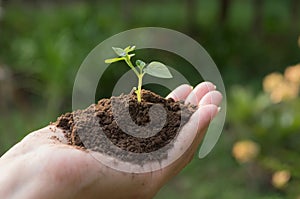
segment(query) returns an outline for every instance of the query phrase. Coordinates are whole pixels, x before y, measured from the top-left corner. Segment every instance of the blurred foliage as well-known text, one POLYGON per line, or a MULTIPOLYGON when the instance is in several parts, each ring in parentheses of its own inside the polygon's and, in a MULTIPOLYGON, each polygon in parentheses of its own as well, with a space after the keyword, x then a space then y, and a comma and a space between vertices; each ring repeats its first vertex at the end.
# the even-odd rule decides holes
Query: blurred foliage
POLYGON ((230 94, 229 104, 230 110, 228 113, 228 131, 234 134, 234 139, 236 140, 235 147, 239 144, 245 145, 237 152, 233 151, 233 155, 236 159, 246 170, 254 166, 263 170, 263 174, 266 175, 268 185, 276 184, 277 180, 272 180, 271 176, 286 169, 291 177, 290 182, 285 182, 283 187, 277 187, 282 196, 290 196, 287 198, 295 198, 300 195, 299 189, 300 179, 300 158, 300 150, 299 143, 300 135, 299 131, 300 127, 300 103, 299 98, 289 100, 274 104, 267 94, 263 93, 255 95, 242 87, 235 87, 230 94), (253 156, 256 149, 245 144, 242 140, 248 140, 255 144, 260 152, 253 156))
MULTIPOLYGON (((2 154, 29 132, 47 124, 63 112, 71 110, 71 98, 73 82, 79 66, 88 53, 99 43, 108 37, 126 29, 147 26, 158 26, 175 29, 192 36, 208 51, 220 69, 227 89, 228 100, 228 115, 223 135, 211 154, 203 160, 195 160, 179 175, 163 188, 156 198, 223 198, 227 199, 240 198, 276 199, 287 198, 300 198, 300 149, 299 145, 300 133, 300 102, 298 92, 286 85, 275 86, 271 92, 264 92, 262 86, 265 76, 274 73, 281 74, 279 79, 284 79, 286 67, 300 62, 299 35, 300 29, 299 18, 293 19, 290 11, 293 0, 286 1, 276 0, 264 0, 260 24, 254 24, 255 19, 259 14, 253 5, 254 1, 238 0, 232 1, 226 19, 219 20, 220 0, 178 1, 126 1, 118 0, 99 3, 92 1, 63 4, 44 1, 38 4, 19 1, 5 2, 0 22, 0 154, 2 154)), ((177 56, 167 52, 140 50, 141 57, 155 57, 172 66, 189 78, 194 85, 201 81, 201 77, 195 75, 189 63, 177 56)), ((97 98, 110 97, 114 82, 129 68, 119 65, 117 71, 110 66, 102 80, 97 93, 97 98)), ((168 91, 156 85, 150 88, 164 96, 168 91)), ((271 83, 275 80, 272 76, 271 83)))

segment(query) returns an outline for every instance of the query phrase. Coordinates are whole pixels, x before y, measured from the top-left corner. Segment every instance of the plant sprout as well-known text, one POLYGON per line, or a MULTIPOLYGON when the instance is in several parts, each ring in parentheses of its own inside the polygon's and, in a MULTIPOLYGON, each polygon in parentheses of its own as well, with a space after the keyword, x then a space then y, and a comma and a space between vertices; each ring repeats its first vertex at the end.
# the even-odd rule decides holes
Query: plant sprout
POLYGON ((125 49, 113 47, 112 48, 114 51, 119 57, 114 58, 105 60, 105 63, 113 63, 119 61, 124 60, 127 64, 133 71, 137 77, 138 79, 138 84, 137 91, 135 87, 135 93, 137 94, 137 98, 138 102, 141 102, 141 95, 142 81, 144 74, 148 74, 155 77, 164 78, 171 78, 173 77, 168 68, 162 63, 157 61, 153 61, 148 64, 141 60, 136 60, 135 64, 137 65, 135 66, 132 64, 131 59, 136 54, 128 54, 131 52, 135 50, 135 46, 129 46, 125 48, 125 49))

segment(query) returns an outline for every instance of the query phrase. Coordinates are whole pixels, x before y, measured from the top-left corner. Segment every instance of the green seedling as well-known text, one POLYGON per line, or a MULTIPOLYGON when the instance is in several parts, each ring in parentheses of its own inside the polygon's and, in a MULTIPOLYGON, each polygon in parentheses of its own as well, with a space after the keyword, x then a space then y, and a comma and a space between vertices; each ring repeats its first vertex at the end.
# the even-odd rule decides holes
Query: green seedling
POLYGON ((137 65, 135 66, 132 64, 131 59, 136 54, 130 54, 131 52, 135 50, 135 46, 129 46, 125 48, 125 49, 113 47, 112 48, 114 51, 118 56, 118 57, 110 59, 106 59, 104 63, 112 63, 124 60, 127 64, 133 71, 136 75, 138 79, 138 84, 137 91, 135 87, 135 93, 137 94, 137 98, 138 102, 141 102, 141 92, 143 76, 146 74, 148 74, 155 77, 164 78, 171 78, 173 77, 168 68, 162 63, 157 61, 153 61, 148 64, 141 60, 136 60, 135 64, 137 65))

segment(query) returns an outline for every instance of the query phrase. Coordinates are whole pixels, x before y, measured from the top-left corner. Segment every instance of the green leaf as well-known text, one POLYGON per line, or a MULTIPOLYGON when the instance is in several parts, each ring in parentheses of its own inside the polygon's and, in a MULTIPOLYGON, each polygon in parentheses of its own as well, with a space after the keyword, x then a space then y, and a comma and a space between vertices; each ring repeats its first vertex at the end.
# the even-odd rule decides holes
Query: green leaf
POLYGON ((144 70, 144 72, 150 75, 161 78, 171 78, 173 77, 168 68, 162 63, 155 61, 151 62, 144 70))
POLYGON ((127 53, 122 49, 120 48, 112 47, 112 48, 115 52, 117 55, 122 57, 126 56, 127 53))
POLYGON ((136 63, 137 66, 141 69, 145 67, 146 63, 140 60, 137 60, 136 63))
POLYGON ((130 52, 134 50, 135 50, 136 46, 132 46, 129 50, 128 52, 130 52))
POLYGON ((107 59, 106 58, 105 63, 111 64, 110 63, 118 62, 116 61, 125 60, 123 59, 125 58, 122 57, 118 58, 107 59))
POLYGON ((133 47, 129 46, 127 47, 123 50, 127 53, 128 53, 134 50, 135 48, 135 46, 131 46, 133 47))
POLYGON ((124 51, 127 52, 129 51, 127 50, 129 50, 131 46, 129 46, 125 48, 124 51))
POLYGON ((130 54, 128 55, 131 59, 131 57, 135 56, 135 54, 130 54))

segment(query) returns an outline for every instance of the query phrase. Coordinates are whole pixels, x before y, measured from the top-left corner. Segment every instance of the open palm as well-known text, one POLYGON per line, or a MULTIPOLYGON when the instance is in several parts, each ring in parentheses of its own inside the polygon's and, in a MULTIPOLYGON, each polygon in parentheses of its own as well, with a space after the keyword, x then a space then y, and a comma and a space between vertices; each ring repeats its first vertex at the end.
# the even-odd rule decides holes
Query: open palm
MULTIPOLYGON (((193 114, 189 121, 182 129, 177 137, 173 147, 168 154, 168 159, 177 159, 171 164, 161 169, 148 172, 128 173, 116 170, 106 166, 95 158, 109 158, 92 151, 85 151, 69 145, 61 129, 51 125, 31 133, 20 142, 14 146, 5 154, 0 159, 0 194, 1 198, 45 199, 90 198, 152 198, 165 183, 185 167, 191 160, 211 120, 218 113, 218 106, 222 99, 222 95, 217 91, 212 83, 207 82, 203 82, 194 89, 187 85, 180 86, 170 93, 167 97, 176 100, 185 100, 185 103, 191 103, 199 106, 198 110, 193 114), (190 143, 185 151, 181 151, 187 144, 190 143)), ((122 165, 124 162, 115 159, 116 163, 122 165)))

